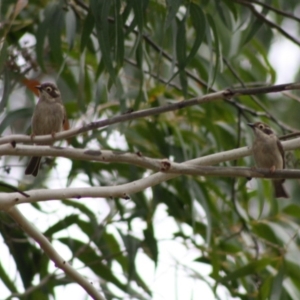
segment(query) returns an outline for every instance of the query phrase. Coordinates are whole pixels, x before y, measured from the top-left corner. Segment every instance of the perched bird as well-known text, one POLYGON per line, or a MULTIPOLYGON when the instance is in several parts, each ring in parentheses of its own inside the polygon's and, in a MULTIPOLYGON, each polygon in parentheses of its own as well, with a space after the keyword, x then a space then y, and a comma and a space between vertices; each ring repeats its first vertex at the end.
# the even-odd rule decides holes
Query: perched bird
MULTIPOLYGON (((284 151, 281 142, 273 131, 269 126, 265 124, 260 122, 254 123, 247 123, 253 129, 255 137, 252 148, 252 151, 257 168, 268 168, 272 173, 276 170, 280 170, 285 168, 285 164, 284 151)), ((274 179, 272 180, 275 192, 275 198, 287 198, 289 197, 283 186, 284 179, 274 179)))
MULTIPOLYGON (((59 132, 63 130, 64 123, 66 122, 66 113, 61 99, 61 95, 58 89, 55 84, 49 83, 44 83, 36 87, 39 91, 40 96, 37 104, 34 110, 31 122, 32 132, 31 136, 33 137, 37 135, 46 135, 50 134, 54 137, 55 133, 59 132)), ((25 174, 32 174, 33 176, 37 176, 39 168, 41 157, 32 157, 25 171, 25 174)), ((43 145, 52 145, 52 142, 48 143, 43 143, 43 145)))

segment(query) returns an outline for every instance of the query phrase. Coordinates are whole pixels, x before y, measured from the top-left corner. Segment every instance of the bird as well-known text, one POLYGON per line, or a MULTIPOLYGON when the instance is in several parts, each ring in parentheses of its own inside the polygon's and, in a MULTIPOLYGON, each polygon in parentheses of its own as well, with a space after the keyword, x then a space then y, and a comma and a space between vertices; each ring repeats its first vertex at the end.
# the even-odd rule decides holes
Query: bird
MULTIPOLYGON (((285 168, 285 162, 284 151, 281 143, 279 139, 272 129, 267 125, 261 122, 254 123, 247 123, 252 129, 254 133, 255 137, 252 147, 252 153, 257 167, 262 168, 268 168, 272 173, 276 170, 280 170, 285 168)), ((284 179, 272 179, 276 199, 277 198, 290 198, 286 191, 283 185, 284 179)))
MULTIPOLYGON (((67 122, 66 113, 61 97, 61 93, 55 84, 47 82, 40 85, 36 86, 39 92, 39 99, 35 107, 31 121, 31 128, 32 130, 31 137, 38 135, 46 135, 50 134, 54 137, 56 133, 62 131, 65 123, 67 122)), ((41 157, 32 157, 29 162, 28 166, 25 170, 25 175, 30 175, 37 176, 41 159, 41 157)), ((39 143, 39 145, 52 145, 53 141, 48 143, 39 143)))

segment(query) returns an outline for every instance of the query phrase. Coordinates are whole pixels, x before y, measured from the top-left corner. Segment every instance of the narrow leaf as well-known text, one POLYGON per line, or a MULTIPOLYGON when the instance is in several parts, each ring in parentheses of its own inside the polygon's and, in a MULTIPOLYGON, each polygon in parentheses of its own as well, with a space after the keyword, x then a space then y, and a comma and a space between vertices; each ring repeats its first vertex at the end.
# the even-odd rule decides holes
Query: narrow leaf
MULTIPOLYGON (((10 85, 10 73, 7 68, 4 68, 2 83, 3 85, 3 91, 1 100, 0 105, 0 112, 2 112, 6 107, 9 97, 11 88, 10 85)), ((0 126, 1 128, 1 124, 0 126)))
POLYGON ((2 47, 0 53, 0 73, 2 73, 2 71, 6 64, 8 55, 7 46, 8 46, 6 41, 3 41, 2 47))
POLYGON ((179 8, 182 3, 182 0, 166 0, 167 8, 168 12, 167 17, 165 23, 165 29, 167 29, 175 18, 179 8))
POLYGON ((230 273, 226 276, 221 279, 220 282, 222 282, 222 283, 230 281, 239 279, 239 278, 251 275, 264 269, 265 268, 275 260, 271 258, 262 258, 262 259, 252 262, 230 273))
POLYGON ((117 0, 117 4, 115 8, 115 55, 115 59, 117 63, 117 68, 119 69, 123 65, 124 55, 124 41, 123 22, 122 15, 119 13, 121 9, 121 4, 119 0, 117 0))
POLYGON ((0 276, 2 283, 11 291, 9 292, 16 293, 17 293, 17 289, 15 285, 14 286, 14 282, 10 279, 8 275, 2 266, 1 261, 0 264, 0 276))
MULTIPOLYGON (((210 28, 211 28, 214 35, 214 41, 215 45, 214 49, 215 55, 215 64, 213 67, 213 59, 211 62, 211 67, 213 71, 214 69, 212 76, 210 76, 209 85, 210 88, 214 83, 217 73, 219 70, 219 62, 221 59, 221 53, 219 43, 218 32, 213 19, 211 16, 212 15, 207 15, 209 24, 210 24, 210 28)), ((213 49, 212 50, 213 52, 213 49)))
POLYGON ((73 10, 74 9, 69 9, 66 14, 66 38, 69 45, 69 49, 72 49, 74 44, 74 42, 76 35, 76 26, 77 28, 76 16, 73 10))
POLYGON ((63 56, 61 38, 61 34, 64 24, 64 17, 65 13, 61 5, 57 4, 51 6, 49 10, 46 10, 45 17, 46 15, 45 22, 48 27, 48 35, 51 52, 53 58, 59 65, 61 64, 63 60, 63 56))
POLYGON ((85 18, 82 30, 81 40, 80 47, 80 52, 83 52, 87 44, 88 40, 89 39, 95 24, 94 17, 90 10, 89 10, 87 15, 85 18))
POLYGON ((191 50, 186 60, 187 65, 190 61, 196 54, 203 40, 205 35, 206 21, 205 16, 199 5, 197 5, 193 3, 191 3, 190 8, 190 13, 193 26, 194 26, 196 37, 191 50))
POLYGON ((156 265, 157 265, 158 259, 158 250, 157 241, 155 238, 154 234, 154 230, 152 224, 148 224, 148 225, 147 229, 144 230, 145 242, 147 246, 148 249, 150 250, 151 256, 150 256, 153 260, 155 264, 156 265))
MULTIPOLYGON (((248 32, 243 40, 241 44, 241 47, 245 46, 256 34, 264 23, 264 21, 260 18, 256 18, 254 22, 253 22, 251 26, 249 26, 248 32)), ((261 13, 262 15, 266 16, 269 10, 267 7, 263 7, 263 9, 261 13)))
POLYGON ((94 16, 97 33, 98 40, 102 55, 102 59, 101 59, 113 82, 115 82, 116 75, 115 72, 112 61, 109 29, 110 27, 108 22, 109 12, 111 4, 111 1, 102 0, 96 1, 98 0, 92 0, 91 3, 91 10, 94 16))

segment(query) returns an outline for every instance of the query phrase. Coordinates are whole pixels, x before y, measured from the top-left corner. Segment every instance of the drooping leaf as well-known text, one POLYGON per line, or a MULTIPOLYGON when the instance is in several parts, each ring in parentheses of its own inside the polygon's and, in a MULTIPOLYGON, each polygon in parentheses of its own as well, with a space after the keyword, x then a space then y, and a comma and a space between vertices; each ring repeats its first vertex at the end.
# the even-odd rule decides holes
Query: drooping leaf
POLYGON ((101 61, 102 61, 110 76, 114 83, 116 75, 113 65, 111 55, 110 31, 110 27, 108 22, 108 18, 111 5, 110 1, 101 0, 97 1, 98 0, 92 0, 91 3, 91 11, 94 17, 96 30, 97 31, 97 35, 99 46, 101 50, 102 57, 101 61))

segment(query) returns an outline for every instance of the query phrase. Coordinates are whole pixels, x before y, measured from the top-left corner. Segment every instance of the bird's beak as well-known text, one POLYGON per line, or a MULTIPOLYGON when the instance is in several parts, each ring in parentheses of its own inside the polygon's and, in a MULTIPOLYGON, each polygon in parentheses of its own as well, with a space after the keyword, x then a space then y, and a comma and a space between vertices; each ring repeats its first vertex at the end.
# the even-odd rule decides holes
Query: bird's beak
POLYGON ((248 126, 252 128, 256 127, 255 126, 255 124, 253 123, 247 123, 248 126))
POLYGON ((34 87, 37 88, 35 89, 41 90, 41 85, 38 85, 34 87))

